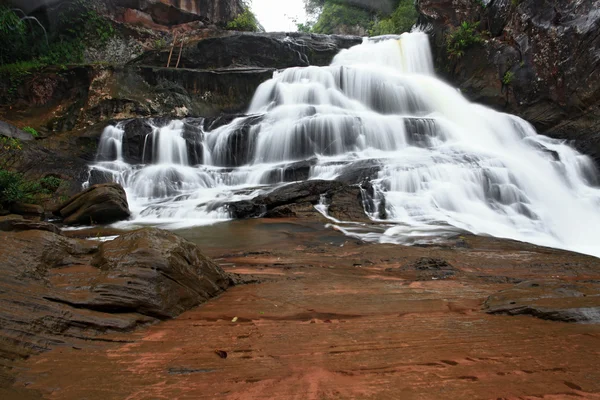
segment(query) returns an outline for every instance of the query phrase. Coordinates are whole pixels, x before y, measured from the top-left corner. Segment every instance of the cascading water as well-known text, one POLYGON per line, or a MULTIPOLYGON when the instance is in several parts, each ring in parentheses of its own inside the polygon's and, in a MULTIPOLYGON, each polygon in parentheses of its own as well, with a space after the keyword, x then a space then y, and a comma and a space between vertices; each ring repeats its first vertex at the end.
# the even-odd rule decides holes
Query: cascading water
POLYGON ((206 224, 230 219, 226 208, 213 205, 225 201, 250 199, 275 184, 290 180, 286 175, 294 165, 310 159, 307 179, 334 179, 362 165, 377 165, 381 167, 372 181, 376 206, 370 215, 375 220, 384 214, 387 231, 378 233, 357 225, 347 225, 339 229, 367 240, 403 243, 432 239, 446 233, 464 231, 526 241, 600 256, 600 190, 595 186, 597 173, 591 160, 560 141, 537 135, 531 125, 519 118, 470 103, 457 91, 434 76, 428 38, 424 33, 415 32, 397 37, 378 38, 341 52, 329 67, 290 68, 279 72, 258 88, 246 117, 237 118, 230 123, 212 130, 185 121, 174 121, 165 126, 153 126, 143 141, 142 161, 135 165, 124 162, 124 133, 122 125, 107 127, 101 141, 98 160, 91 172, 107 174, 125 187, 135 218, 130 224, 160 224, 172 227, 206 224))

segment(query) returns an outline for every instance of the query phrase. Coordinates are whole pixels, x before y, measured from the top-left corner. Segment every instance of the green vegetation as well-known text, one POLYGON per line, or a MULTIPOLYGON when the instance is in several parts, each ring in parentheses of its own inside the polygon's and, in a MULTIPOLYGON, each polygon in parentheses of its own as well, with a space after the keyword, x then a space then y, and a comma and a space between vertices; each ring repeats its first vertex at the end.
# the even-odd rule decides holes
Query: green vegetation
POLYGON ((507 86, 510 85, 513 81, 515 75, 514 74, 512 71, 506 71, 503 77, 502 82, 503 84, 507 86))
POLYGON ((30 134, 35 138, 39 137, 39 133, 33 128, 28 126, 21 129, 25 132, 30 134))
POLYGON ((13 203, 18 202, 33 202, 45 196, 49 196, 57 190, 62 183, 61 179, 50 176, 43 178, 38 181, 30 181, 25 179, 22 174, 0 169, 0 204, 3 206, 8 206, 13 203))
POLYGON ((225 27, 229 30, 244 31, 255 32, 259 31, 259 26, 256 17, 250 9, 248 5, 245 5, 245 9, 243 13, 239 14, 235 19, 229 22, 225 27))
POLYGON ((410 30, 417 20, 418 16, 413 0, 401 0, 393 13, 387 18, 382 19, 375 23, 373 27, 369 32, 369 36, 373 36, 389 34, 398 34, 410 31, 410 30))
POLYGON ((2 136, 0 136, 0 150, 7 150, 5 151, 14 150, 21 150, 22 148, 21 143, 18 139, 2 136))
POLYGON ((338 29, 343 26, 350 27, 356 26, 365 28, 367 30, 371 29, 373 22, 373 15, 369 12, 363 9, 332 1, 326 1, 319 18, 312 28, 312 32, 317 33, 328 34, 335 33, 337 28, 338 29))
POLYGON ((350 5, 339 0, 305 0, 305 7, 307 14, 313 20, 306 23, 297 23, 298 30, 302 32, 309 32, 327 34, 340 33, 357 28, 361 28, 371 36, 390 34, 400 34, 410 30, 418 16, 413 0, 397 0, 397 4, 392 14, 384 14, 350 5))
POLYGON ((105 45, 114 34, 113 26, 89 6, 88 2, 81 0, 71 0, 61 4, 61 6, 52 17, 52 24, 46 27, 38 19, 25 15, 20 9, 12 9, 4 5, 0 6, 0 41, 2 45, 0 49, 0 79, 5 79, 9 82, 8 89, 9 95, 13 95, 17 88, 27 76, 48 65, 63 65, 83 62, 85 49, 89 47, 96 47, 105 45))
POLYGON ((479 22, 472 23, 464 21, 457 27, 451 30, 447 35, 446 39, 448 56, 452 59, 458 59, 464 56, 465 50, 472 46, 483 42, 483 39, 481 35, 477 30, 479 22))

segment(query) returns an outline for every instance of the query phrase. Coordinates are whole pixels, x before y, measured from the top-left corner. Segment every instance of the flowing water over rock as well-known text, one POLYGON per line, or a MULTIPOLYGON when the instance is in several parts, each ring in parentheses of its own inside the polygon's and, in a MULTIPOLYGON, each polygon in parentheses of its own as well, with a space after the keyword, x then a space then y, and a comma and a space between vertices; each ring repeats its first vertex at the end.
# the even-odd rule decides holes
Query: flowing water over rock
MULTIPOLYGON (((119 182, 126 188, 134 218, 129 224, 155 224, 170 228, 207 224, 230 219, 227 202, 251 199, 285 182, 309 179, 345 179, 354 175, 370 181, 363 195, 370 197, 369 217, 389 225, 376 231, 362 224, 344 224, 340 230, 367 240, 402 243, 430 241, 445 234, 467 231, 600 255, 600 191, 596 186, 597 172, 591 160, 560 141, 538 135, 527 121, 468 102, 459 92, 434 76, 427 35, 417 32, 395 37, 381 37, 340 52, 329 67, 290 68, 279 72, 258 88, 247 114, 228 122, 199 119, 172 121, 124 122, 105 128, 96 164, 91 167, 90 181, 110 179, 119 182), (369 174, 354 173, 368 168, 369 174)), ((327 204, 317 207, 326 214, 327 204)))

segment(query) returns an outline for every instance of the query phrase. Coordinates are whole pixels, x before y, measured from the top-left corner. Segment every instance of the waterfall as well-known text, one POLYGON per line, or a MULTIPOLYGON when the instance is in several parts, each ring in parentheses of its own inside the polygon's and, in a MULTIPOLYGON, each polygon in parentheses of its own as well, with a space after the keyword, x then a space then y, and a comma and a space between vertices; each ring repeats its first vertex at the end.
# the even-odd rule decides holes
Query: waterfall
POLYGON ((218 205, 226 201, 250 199, 279 183, 301 179, 337 179, 348 171, 373 162, 381 166, 371 181, 376 206, 368 215, 375 220, 385 214, 385 232, 366 231, 365 227, 343 226, 341 230, 367 240, 397 243, 424 241, 450 233, 464 232, 508 238, 600 256, 600 191, 596 183, 597 172, 592 161, 563 142, 540 135, 523 119, 468 102, 458 91, 435 77, 427 34, 414 32, 365 40, 364 44, 339 52, 329 67, 294 67, 278 72, 258 88, 246 115, 214 129, 201 119, 172 121, 167 124, 150 121, 137 148, 142 150, 141 161, 128 161, 126 155, 134 147, 121 124, 107 127, 101 139, 97 163, 91 167, 91 176, 103 174, 126 188, 135 217, 129 224, 158 224, 171 228, 212 223, 230 219, 227 209, 218 205))

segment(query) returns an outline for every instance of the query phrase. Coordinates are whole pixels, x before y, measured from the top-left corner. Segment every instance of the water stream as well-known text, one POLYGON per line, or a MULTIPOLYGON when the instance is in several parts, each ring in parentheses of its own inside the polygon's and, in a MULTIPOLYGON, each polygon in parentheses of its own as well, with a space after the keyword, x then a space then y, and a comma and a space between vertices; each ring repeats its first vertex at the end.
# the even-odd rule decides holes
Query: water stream
MULTIPOLYGON (((290 68, 279 72, 258 88, 246 115, 212 130, 198 119, 154 123, 143 139, 141 159, 137 162, 126 161, 124 146, 128 145, 123 123, 107 127, 102 137, 97 162, 91 168, 92 174, 101 173, 122 184, 127 192, 134 218, 120 225, 156 225, 172 228, 211 224, 231 218, 226 208, 210 206, 216 201, 249 199, 285 181, 293 180, 298 166, 309 169, 304 179, 336 179, 348 172, 373 165, 379 166, 372 179, 376 207, 368 215, 375 220, 385 215, 384 228, 373 229, 356 224, 339 225, 344 232, 367 240, 400 243, 431 240, 445 234, 464 231, 513 239, 600 256, 600 193, 593 161, 562 142, 537 134, 532 126, 523 119, 468 102, 458 91, 435 77, 427 35, 415 32, 397 37, 379 38, 340 52, 329 67, 290 68)), ((318 208, 326 213, 326 204, 318 208)))

